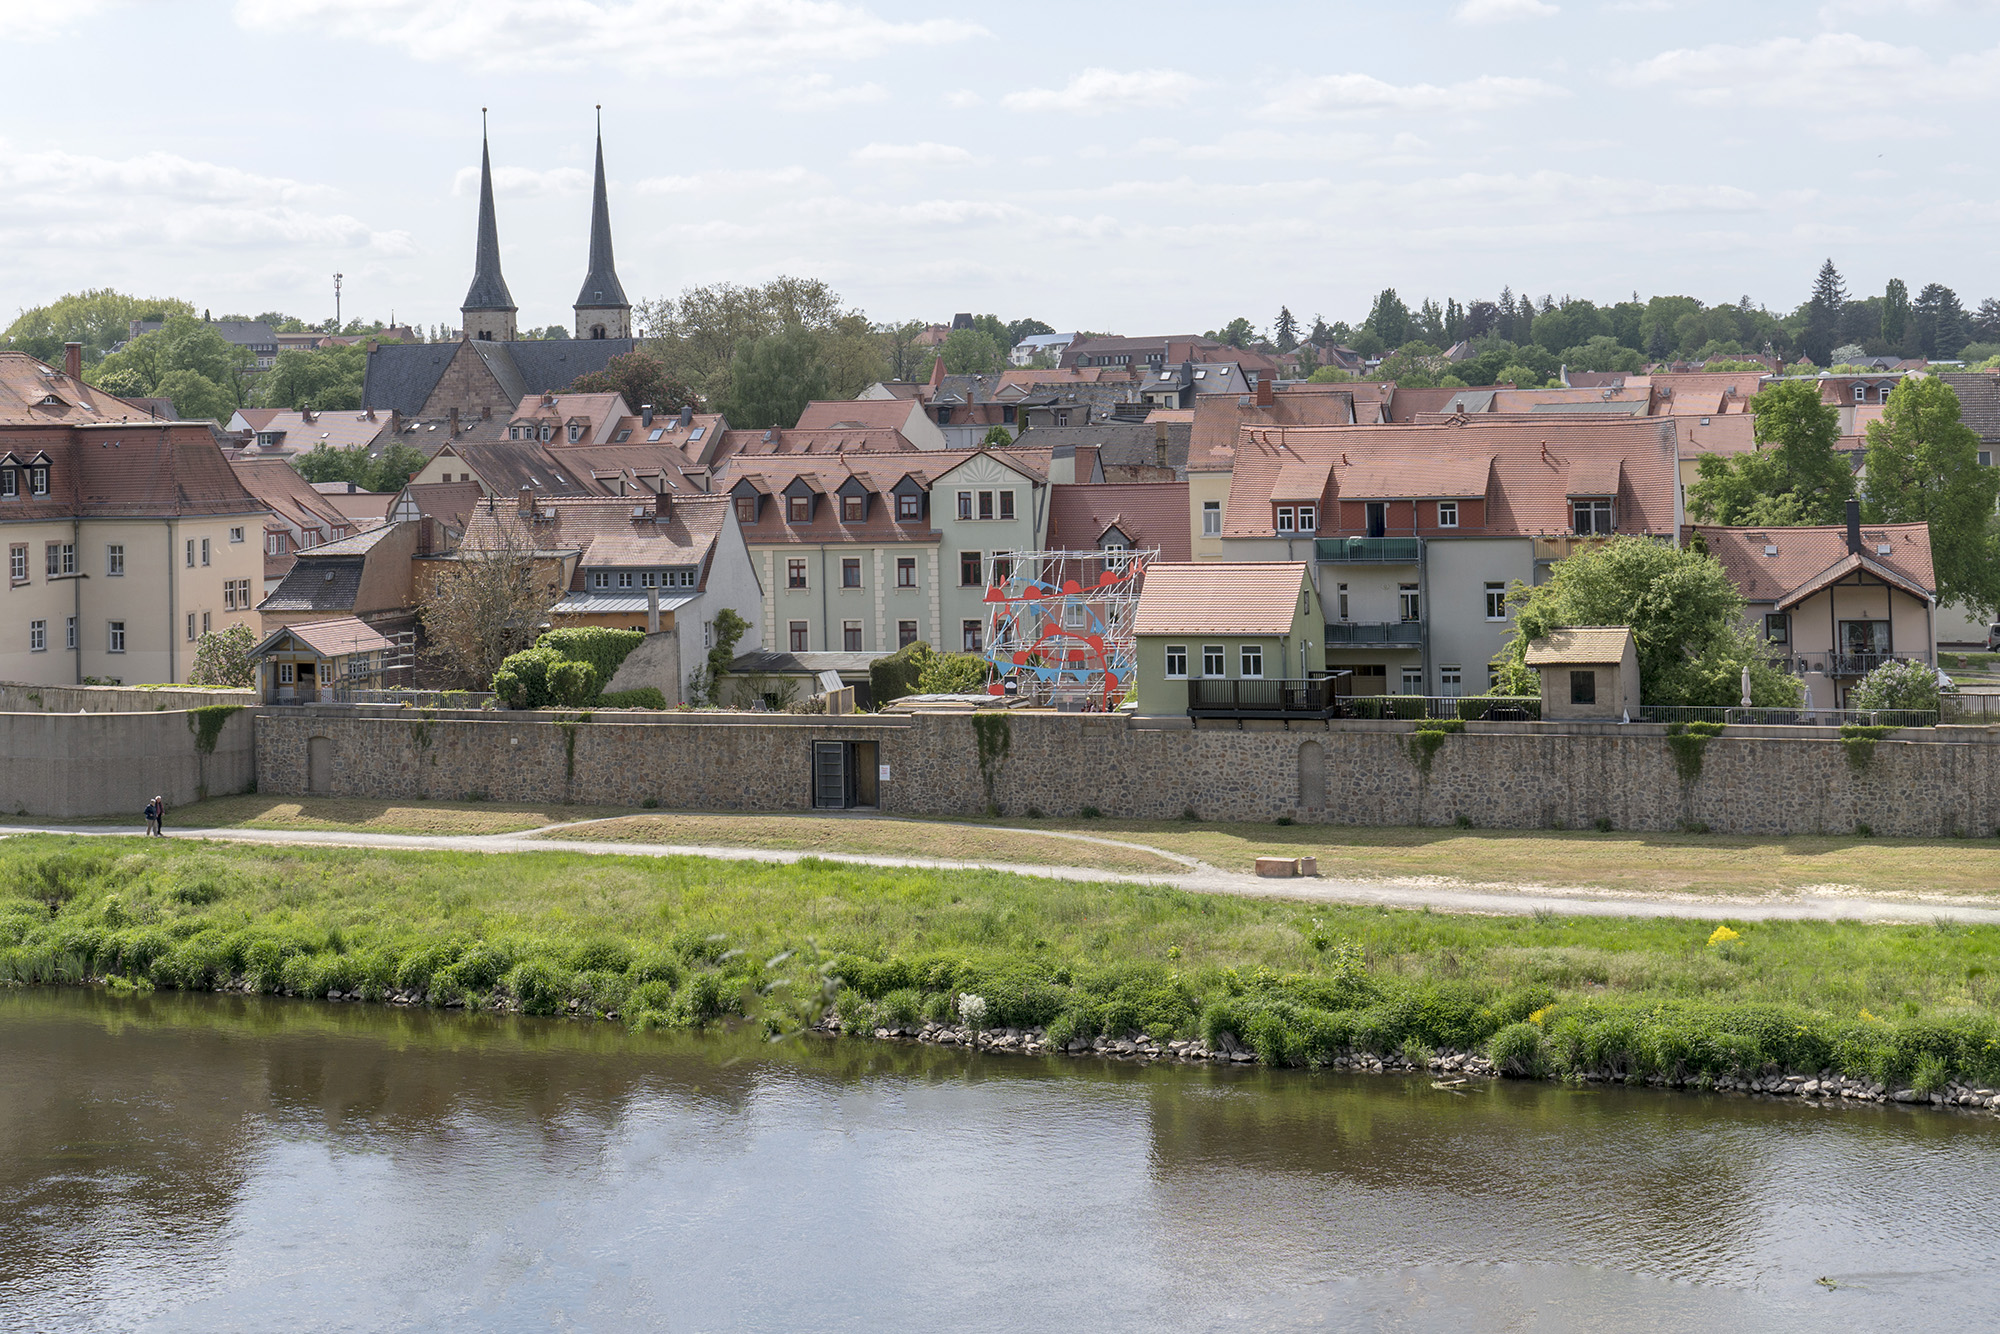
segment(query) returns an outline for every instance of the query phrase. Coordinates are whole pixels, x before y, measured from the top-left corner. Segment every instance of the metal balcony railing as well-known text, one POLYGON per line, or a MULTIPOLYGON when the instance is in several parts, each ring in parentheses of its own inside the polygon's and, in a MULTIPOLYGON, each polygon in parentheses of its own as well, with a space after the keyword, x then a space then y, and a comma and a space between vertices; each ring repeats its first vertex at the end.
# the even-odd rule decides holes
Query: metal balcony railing
POLYGON ((1322 563, 1347 564, 1418 564, 1422 558, 1422 540, 1414 537, 1353 537, 1319 538, 1316 543, 1318 561, 1322 563))
POLYGON ((1338 682, 1329 678, 1299 679, 1252 679, 1196 678, 1188 681, 1191 714, 1200 717, 1326 717, 1337 695, 1338 682))
POLYGON ((1811 653, 1785 657, 1777 660, 1782 669, 1792 675, 1823 674, 1832 677, 1861 677, 1887 663, 1901 661, 1929 663, 1930 655, 1926 653, 1811 653))
POLYGON ((1402 645, 1421 646, 1423 635, 1423 621, 1373 622, 1341 621, 1325 624, 1325 644, 1329 647, 1402 645))
POLYGON ((1880 709, 1876 710, 1830 708, 1740 707, 1642 705, 1633 721, 1651 723, 1703 722, 1723 724, 1832 727, 1850 724, 1897 727, 1931 727, 1940 722, 1938 713, 1929 711, 1880 709))

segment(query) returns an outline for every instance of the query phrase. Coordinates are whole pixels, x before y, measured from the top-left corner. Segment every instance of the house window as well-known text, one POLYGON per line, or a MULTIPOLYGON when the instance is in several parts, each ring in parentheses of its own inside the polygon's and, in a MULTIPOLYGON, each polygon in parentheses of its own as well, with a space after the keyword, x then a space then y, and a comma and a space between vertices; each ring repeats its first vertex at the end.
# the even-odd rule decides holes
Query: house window
POLYGON ((661 578, 662 585, 675 587, 690 588, 696 585, 697 570, 682 570, 664 573, 661 578))
POLYGON ((75 650, 78 646, 78 628, 77 617, 72 615, 65 619, 65 633, 66 649, 75 650))
POLYGON ((1227 675, 1225 648, 1220 645, 1205 645, 1202 652, 1203 667, 1201 672, 1204 677, 1223 677, 1227 675))
POLYGON ((206 635, 211 632, 212 624, 212 613, 207 611, 201 612, 201 624, 202 634, 206 635))
POLYGON ((1170 645, 1165 648, 1165 676, 1169 679, 1185 679, 1188 675, 1188 654, 1185 645, 1170 645))
POLYGON ((973 516, 973 493, 969 491, 959 491, 957 495, 957 517, 961 520, 971 520, 973 516))
POLYGON ((1764 616, 1764 627, 1767 641, 1774 644, 1789 644, 1789 616, 1783 613, 1771 613, 1764 616))
POLYGON ((842 587, 849 589, 858 589, 862 587, 861 569, 861 561, 857 558, 842 558, 842 587))
POLYGON ((1400 693, 1404 695, 1423 695, 1423 676, 1421 667, 1406 666, 1401 669, 1400 693))
POLYGON ((38 619, 30 621, 30 652, 36 652, 46 651, 46 621, 38 619))
POLYGON ((1275 530, 1279 533, 1290 533, 1295 531, 1295 509, 1291 506, 1278 506, 1275 512, 1275 530))
POLYGON ((858 620, 848 620, 843 622, 843 647, 846 652, 858 652, 863 650, 862 633, 862 623, 858 620))
POLYGON ((795 523, 803 523, 810 521, 811 503, 811 498, 804 496, 795 496, 787 498, 788 516, 789 521, 795 523))
POLYGON ((859 522, 864 519, 865 503, 865 497, 851 496, 843 498, 843 517, 846 522, 859 522))
POLYGON ((982 553, 977 551, 962 551, 959 557, 961 587, 977 587, 983 583, 983 566, 982 553))
POLYGON ((1263 672, 1262 648, 1258 645, 1243 645, 1240 650, 1240 676, 1244 679, 1261 679, 1263 672))
POLYGON ((1298 509, 1298 531, 1304 533, 1314 533, 1317 528, 1317 507, 1313 505, 1300 505, 1298 509))
POLYGON ((58 543, 48 543, 46 549, 46 572, 49 577, 55 577, 76 574, 74 544, 58 543))
POLYGON ((995 518, 995 492, 981 490, 978 494, 978 517, 982 520, 991 520, 995 518))
POLYGON ((1867 400, 1867 389, 1865 385, 1857 384, 1853 387, 1854 399, 1855 403, 1865 403, 1867 400))
POLYGON ((245 529, 241 526, 236 526, 229 529, 229 541, 234 544, 239 544, 245 542, 245 529))
POLYGON ((211 565, 211 547, 209 538, 204 537, 200 541, 201 565, 205 567, 211 565))
POLYGON ((1015 518, 1015 493, 1010 490, 998 492, 999 516, 1000 520, 1011 520, 1015 518))
POLYGON ((191 642, 197 638, 196 621, 196 614, 191 612, 186 615, 186 638, 191 642))
POLYGON ((31 494, 38 496, 47 496, 49 488, 49 469, 45 466, 36 466, 30 470, 31 482, 31 494))
POLYGON ((659 586, 664 582, 659 573, 654 571, 644 571, 640 576, 640 585, 645 588, 653 588, 659 586))
POLYGON ((1105 543, 1102 549, 1104 553, 1104 562, 1107 569, 1116 571, 1125 569, 1129 559, 1128 547, 1124 542, 1114 539, 1105 543))
POLYGON ((185 568, 195 568, 196 543, 194 539, 187 539, 185 543, 185 568))
POLYGON ((898 645, 899 649, 916 642, 918 635, 918 623, 914 620, 900 620, 898 624, 898 645))
POLYGON ((611 587, 611 577, 609 572, 599 571, 591 574, 591 585, 593 589, 605 590, 611 587))
POLYGON ((803 559, 789 559, 787 563, 787 587, 793 589, 804 589, 808 587, 807 578, 807 562, 803 559))
POLYGON ((737 498, 735 503, 736 515, 740 523, 754 523, 756 519, 757 501, 754 496, 737 498))
POLYGON ((908 589, 917 587, 916 572, 916 562, 914 558, 903 557, 897 559, 897 587, 908 589))
POLYGON ((1202 507, 1202 533, 1204 537, 1218 537, 1222 530, 1221 502, 1217 501, 1204 501, 1202 507))
POLYGON ((114 620, 107 623, 107 652, 121 654, 125 652, 125 622, 121 620, 114 620))
POLYGON ((809 622, 800 620, 789 621, 788 630, 788 642, 790 651, 795 652, 807 651, 809 646, 809 622))
POLYGON ((962 650, 966 652, 983 652, 983 622, 975 619, 962 620, 962 650))
POLYGON ((26 544, 11 544, 10 549, 10 581, 15 584, 22 584, 28 582, 28 549, 26 544))
POLYGON ((575 444, 580 442, 583 437, 583 427, 579 425, 570 425, 568 428, 568 437, 569 443, 575 444))
POLYGON ((1349 585, 1342 583, 1337 585, 1336 600, 1337 604, 1337 618, 1343 622, 1349 620, 1349 585))
POLYGON ((1438 506, 1438 526, 1442 528, 1456 528, 1459 523, 1459 507, 1457 501, 1439 501, 1438 506))
POLYGON ((995 586, 1004 586, 1011 576, 1011 560, 997 555, 992 558, 990 569, 990 581, 995 586))
POLYGON ((15 498, 19 495, 18 482, 18 470, 12 468, 0 469, 0 497, 9 498, 15 498))
POLYGON ((1462 692, 1462 668, 1458 666, 1442 666, 1439 670, 1439 680, 1440 694, 1447 698, 1458 698, 1462 692))
POLYGON ((1978 465, 1983 467, 1992 466, 1992 451, 1982 450, 1977 452, 1977 461, 1978 465))
POLYGON ((899 520, 914 520, 920 518, 921 510, 921 496, 916 493, 905 493, 897 496, 898 516, 899 520))
POLYGON ((1570 677, 1570 703, 1581 705, 1596 704, 1596 693, 1595 672, 1590 670, 1574 670, 1569 673, 1570 677))
POLYGON ((630 589, 634 587, 634 574, 629 571, 622 571, 617 573, 617 584, 620 589, 630 589))
POLYGON ((296 668, 294 663, 288 662, 278 663, 278 682, 282 685, 291 685, 295 683, 296 677, 296 668))
POLYGON ((1506 602, 1506 588, 1504 582, 1487 581, 1484 586, 1485 596, 1485 618, 1489 621, 1503 621, 1507 619, 1506 602))
POLYGON ((1386 536, 1387 503, 1378 501, 1370 501, 1365 504, 1366 537, 1377 538, 1386 536))
POLYGON ((1574 501, 1574 530, 1578 535, 1595 534, 1609 534, 1613 531, 1612 518, 1612 501, 1608 498, 1581 500, 1574 501))
POLYGON ((1418 584, 1400 584, 1399 589, 1399 599, 1400 619, 1404 622, 1415 622, 1421 620, 1421 597, 1418 584))

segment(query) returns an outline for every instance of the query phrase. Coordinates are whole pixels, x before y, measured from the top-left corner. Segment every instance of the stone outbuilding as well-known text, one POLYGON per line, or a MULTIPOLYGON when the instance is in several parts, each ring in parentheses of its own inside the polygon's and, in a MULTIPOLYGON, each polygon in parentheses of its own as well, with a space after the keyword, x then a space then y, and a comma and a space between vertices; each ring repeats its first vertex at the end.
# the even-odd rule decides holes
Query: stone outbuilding
POLYGON ((1543 721, 1636 719, 1640 708, 1640 679, 1635 640, 1628 626, 1563 628, 1529 643, 1524 664, 1540 672, 1543 721))

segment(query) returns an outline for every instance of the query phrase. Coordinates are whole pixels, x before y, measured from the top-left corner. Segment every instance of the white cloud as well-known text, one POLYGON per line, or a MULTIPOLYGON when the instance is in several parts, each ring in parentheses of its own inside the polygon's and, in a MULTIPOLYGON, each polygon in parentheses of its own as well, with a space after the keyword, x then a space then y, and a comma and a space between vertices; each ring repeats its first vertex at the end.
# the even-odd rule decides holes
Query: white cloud
POLYGON ((824 177, 798 166, 774 169, 725 169, 691 175, 656 177, 641 180, 635 187, 636 193, 648 195, 709 194, 727 193, 737 194, 761 191, 795 191, 805 188, 823 188, 827 183, 824 177))
POLYGON ((2000 0, 1830 0, 1819 11, 1822 22, 1832 22, 1861 17, 1880 18, 1886 13, 1926 16, 1991 13, 2000 9, 2000 0))
POLYGON ((1458 22, 1470 24, 1487 24, 1527 19, 1552 17, 1559 12, 1559 7, 1544 0, 1464 0, 1454 8, 1452 16, 1458 22))
POLYGON ((1300 80, 1279 87, 1262 108, 1263 114, 1279 117, 1343 114, 1424 113, 1463 114, 1486 112, 1567 95, 1566 90, 1537 79, 1487 75, 1450 85, 1427 84, 1395 85, 1366 74, 1347 73, 1300 80))
POLYGON ((1666 51, 1635 66, 1630 73, 1637 83, 1667 88, 1683 101, 1702 106, 1760 105, 1777 107, 1832 106, 1845 113, 1869 109, 1906 107, 1913 103, 1971 102, 1992 99, 2000 76, 2000 48, 1941 59, 1919 48, 1868 39, 1852 33, 1824 33, 1811 38, 1783 37, 1752 45, 1719 44, 1666 51))
POLYGON ((46 3, 42 0, 0 0, 0 32, 4 32, 8 42, 33 43, 48 41, 73 30, 77 25, 111 7, 114 0, 74 0, 61 4, 46 3))
POLYGON ((972 162, 973 154, 961 147, 926 141, 920 143, 899 145, 874 142, 854 151, 851 155, 853 161, 866 164, 923 165, 942 165, 972 162))
POLYGON ((1025 89, 1004 95, 1001 103, 1011 111, 1093 113, 1117 110, 1170 108, 1185 104, 1194 93, 1204 86, 1202 81, 1184 72, 1167 69, 1116 70, 1092 67, 1081 72, 1061 89, 1039 88, 1025 89))
POLYGON ((837 85, 829 74, 817 73, 806 77, 788 80, 777 91, 777 103, 781 108, 791 110, 824 110, 845 106, 877 103, 888 100, 888 90, 873 82, 854 85, 837 85))
POLYGON ((954 19, 891 20, 841 0, 489 0, 475 5, 458 0, 237 0, 235 14, 244 27, 267 31, 304 30, 396 48, 415 60, 464 65, 481 72, 537 75, 612 65, 655 73, 671 68, 676 77, 728 77, 786 67, 874 58, 893 51, 950 44, 986 35, 983 26, 954 19))
POLYGON ((961 89, 952 92, 945 97, 946 104, 954 108, 967 109, 982 105, 984 99, 976 92, 961 89))
MULTIPOLYGON (((578 168, 555 168, 545 171, 503 164, 492 169, 496 196, 519 198, 569 197, 582 194, 590 188, 592 176, 578 168)), ((460 169, 454 176, 452 193, 457 196, 477 196, 479 185, 479 168, 469 166, 460 169)))

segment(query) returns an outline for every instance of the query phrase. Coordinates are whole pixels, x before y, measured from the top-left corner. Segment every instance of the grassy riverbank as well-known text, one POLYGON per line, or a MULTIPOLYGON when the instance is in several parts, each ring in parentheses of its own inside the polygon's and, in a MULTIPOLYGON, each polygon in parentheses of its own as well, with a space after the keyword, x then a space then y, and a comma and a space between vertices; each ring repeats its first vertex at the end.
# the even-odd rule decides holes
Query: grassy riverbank
POLYGON ((695 1024, 742 1012, 778 1031, 816 1019, 829 1002, 854 1020, 952 1016, 963 994, 982 998, 989 1026, 1048 1026, 1053 1037, 1142 1030, 1156 1036, 1236 1033, 1274 1063, 1315 1064, 1348 1047, 1385 1051, 1498 1044, 1518 1073, 1581 1068, 1683 1077, 1762 1068, 1835 1069, 1891 1081, 2000 1080, 2000 928, 1806 923, 1735 924, 1738 938, 1712 940, 1718 922, 1551 917, 1474 917, 1198 895, 1134 885, 1082 885, 1002 874, 881 870, 808 861, 797 866, 567 854, 392 853, 16 836, 0 843, 0 981, 55 982, 110 975, 115 986, 209 989, 229 983, 296 995, 413 993, 438 1003, 515 1005, 532 1013, 610 1011, 637 1025, 695 1024))

